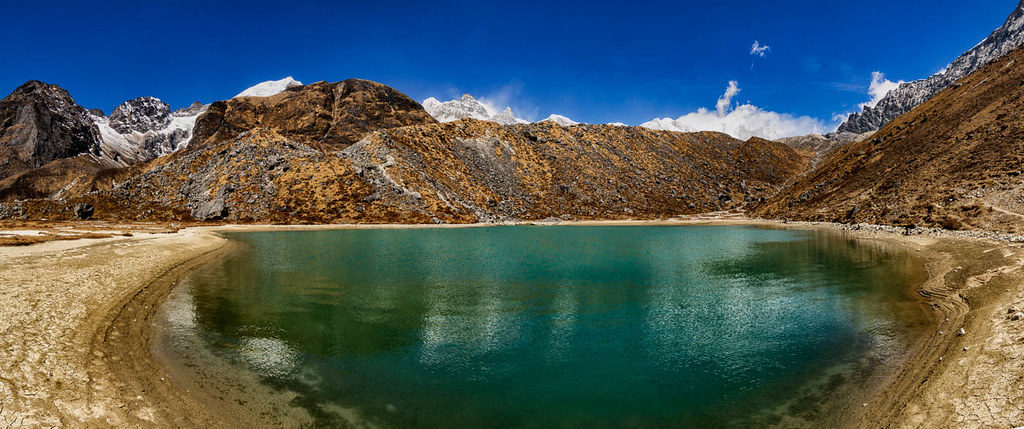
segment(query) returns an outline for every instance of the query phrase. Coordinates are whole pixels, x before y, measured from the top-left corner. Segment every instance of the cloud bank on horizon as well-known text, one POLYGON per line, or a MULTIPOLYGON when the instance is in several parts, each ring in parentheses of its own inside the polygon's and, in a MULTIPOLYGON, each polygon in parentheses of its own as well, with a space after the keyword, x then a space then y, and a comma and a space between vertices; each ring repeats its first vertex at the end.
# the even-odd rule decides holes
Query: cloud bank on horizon
POLYGON ((759 137, 771 140, 787 137, 811 134, 823 134, 833 130, 838 124, 834 126, 815 118, 768 111, 749 103, 738 104, 734 105, 732 100, 741 90, 737 81, 733 80, 729 84, 722 96, 717 101, 715 111, 700 107, 697 111, 685 114, 675 119, 661 118, 646 122, 640 125, 652 129, 684 132, 707 131, 719 131, 743 140, 753 137, 759 137))
MULTIPOLYGON (((723 132, 741 140, 757 137, 773 140, 782 138, 812 134, 826 134, 834 131, 851 112, 836 114, 829 120, 803 115, 798 115, 767 110, 749 102, 739 103, 733 100, 742 90, 737 80, 731 80, 721 96, 717 99, 713 110, 702 107, 692 112, 685 113, 676 118, 656 118, 639 125, 648 129, 684 132, 711 131, 723 132)), ((866 95, 871 99, 858 105, 858 110, 876 105, 892 90, 898 87, 903 81, 894 82, 886 78, 884 73, 877 71, 873 73, 866 95)), ((489 112, 499 112, 513 104, 513 99, 521 93, 522 87, 516 87, 512 90, 506 87, 493 94, 474 100, 485 107, 489 112)), ((751 49, 751 55, 763 56, 771 48, 756 41, 751 49)), ((613 125, 626 125, 614 121, 613 125)))

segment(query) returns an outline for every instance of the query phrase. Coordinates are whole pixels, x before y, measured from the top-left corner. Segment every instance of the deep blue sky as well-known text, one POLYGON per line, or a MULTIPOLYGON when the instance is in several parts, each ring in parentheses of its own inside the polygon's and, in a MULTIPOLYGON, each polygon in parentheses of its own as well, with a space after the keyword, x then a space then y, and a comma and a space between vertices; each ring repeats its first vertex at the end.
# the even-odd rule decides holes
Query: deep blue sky
POLYGON ((636 124, 655 117, 675 117, 703 106, 711 108, 730 80, 737 80, 742 91, 735 101, 749 101, 765 109, 828 119, 869 99, 866 94, 872 71, 883 71, 891 80, 923 78, 935 72, 1000 26, 1018 0, 953 0, 862 2, 811 0, 778 1, 570 2, 397 2, 393 1, 311 2, 295 0, 286 2, 253 1, 73 2, 28 1, 4 3, 0 38, 0 92, 6 94, 29 78, 63 85, 80 104, 109 111, 126 98, 154 95, 176 107, 228 98, 254 83, 291 75, 305 83, 360 77, 388 84, 420 101, 429 95, 444 99, 466 92, 484 96, 511 91, 510 104, 532 120, 559 112, 580 121, 597 123, 615 121, 636 124), (748 54, 754 39, 772 46, 763 60, 748 54))

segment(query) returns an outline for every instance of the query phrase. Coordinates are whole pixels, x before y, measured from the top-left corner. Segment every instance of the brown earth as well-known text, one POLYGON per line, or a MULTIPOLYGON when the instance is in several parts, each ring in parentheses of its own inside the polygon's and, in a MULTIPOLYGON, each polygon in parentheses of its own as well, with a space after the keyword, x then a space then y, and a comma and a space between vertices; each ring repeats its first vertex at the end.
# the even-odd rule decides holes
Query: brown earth
POLYGON ((370 132, 380 129, 422 124, 437 123, 418 103, 395 89, 378 83, 357 78, 334 83, 319 82, 308 85, 291 87, 279 94, 268 97, 244 97, 215 102, 197 121, 190 147, 198 147, 236 139, 239 134, 257 128, 271 131, 289 140, 323 150, 341 149, 354 143, 370 132))
POLYGON ((452 123, 410 126, 376 131, 343 150, 327 150, 331 146, 302 135, 301 142, 281 135, 275 129, 255 128, 232 139, 207 138, 203 143, 132 169, 116 187, 61 201, 37 200, 22 203, 21 210, 32 218, 62 219, 74 215, 67 206, 82 202, 93 205, 98 219, 161 220, 224 219, 237 222, 376 223, 461 223, 542 219, 550 217, 581 219, 649 219, 735 208, 771 196, 805 170, 808 159, 785 145, 755 138, 744 142, 720 133, 674 133, 634 127, 583 125, 564 127, 551 123, 505 126, 483 121, 465 120, 452 123))
POLYGON ((872 138, 845 146, 835 151, 815 170, 764 204, 754 209, 753 214, 769 218, 840 222, 861 222, 890 225, 940 227, 948 229, 981 229, 1013 233, 1024 231, 1024 117, 1024 48, 1018 48, 959 81, 933 98, 879 130, 872 138))

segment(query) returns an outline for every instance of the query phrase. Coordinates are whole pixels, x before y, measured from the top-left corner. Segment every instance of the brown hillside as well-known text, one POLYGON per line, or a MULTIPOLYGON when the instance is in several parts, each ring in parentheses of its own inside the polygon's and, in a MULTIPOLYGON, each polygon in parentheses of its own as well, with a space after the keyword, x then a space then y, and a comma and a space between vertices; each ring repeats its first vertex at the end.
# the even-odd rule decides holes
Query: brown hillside
POLYGON ((103 188, 97 182, 104 176, 116 169, 91 154, 58 159, 43 166, 16 174, 0 181, 0 201, 12 201, 29 199, 52 198, 56 199, 77 196, 103 188))
POLYGON ((368 133, 378 129, 437 123, 418 103, 395 89, 379 83, 358 79, 350 79, 334 83, 320 82, 308 85, 292 87, 279 94, 269 97, 244 97, 215 102, 197 121, 190 145, 195 146, 235 139, 241 133, 257 128, 271 131, 296 142, 318 148, 341 149, 356 142, 368 133))
POLYGON ((321 150, 265 129, 254 129, 233 140, 208 140, 206 144, 158 159, 117 187, 63 202, 31 201, 20 206, 27 215, 57 217, 70 215, 66 205, 84 201, 94 205, 98 219, 224 219, 241 222, 304 222, 409 223, 442 222, 456 223, 569 217, 580 219, 655 218, 733 208, 770 196, 804 170, 807 159, 781 144, 759 139, 743 142, 720 133, 673 133, 626 127, 586 125, 563 127, 550 123, 508 126, 483 121, 465 120, 451 123, 414 126, 377 131, 342 151, 321 150))
POLYGON ((1024 222, 1024 119, 1024 48, 1018 48, 959 81, 930 100, 881 129, 872 138, 845 146, 835 151, 815 170, 753 212, 758 215, 775 218, 846 222, 864 222, 899 225, 938 226, 949 228, 981 228, 1020 233, 1024 222))

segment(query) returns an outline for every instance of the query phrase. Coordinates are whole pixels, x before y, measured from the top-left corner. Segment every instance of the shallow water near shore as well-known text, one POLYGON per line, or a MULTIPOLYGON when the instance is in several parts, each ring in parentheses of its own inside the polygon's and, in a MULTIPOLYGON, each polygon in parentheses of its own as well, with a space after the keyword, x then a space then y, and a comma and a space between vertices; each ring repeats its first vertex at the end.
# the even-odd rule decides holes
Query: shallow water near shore
MULTIPOLYGON (((831 419, 903 357, 909 343, 928 326, 924 307, 907 292, 925 276, 920 261, 913 256, 830 233, 734 226, 506 227, 489 228, 332 230, 229 233, 241 250, 194 273, 168 299, 155 320, 168 356, 178 356, 186 372, 207 366, 253 375, 265 386, 294 394, 293 405, 304 408, 321 425, 350 423, 390 427, 564 427, 812 425, 831 419)), ((246 403, 244 385, 232 393, 246 403)))

